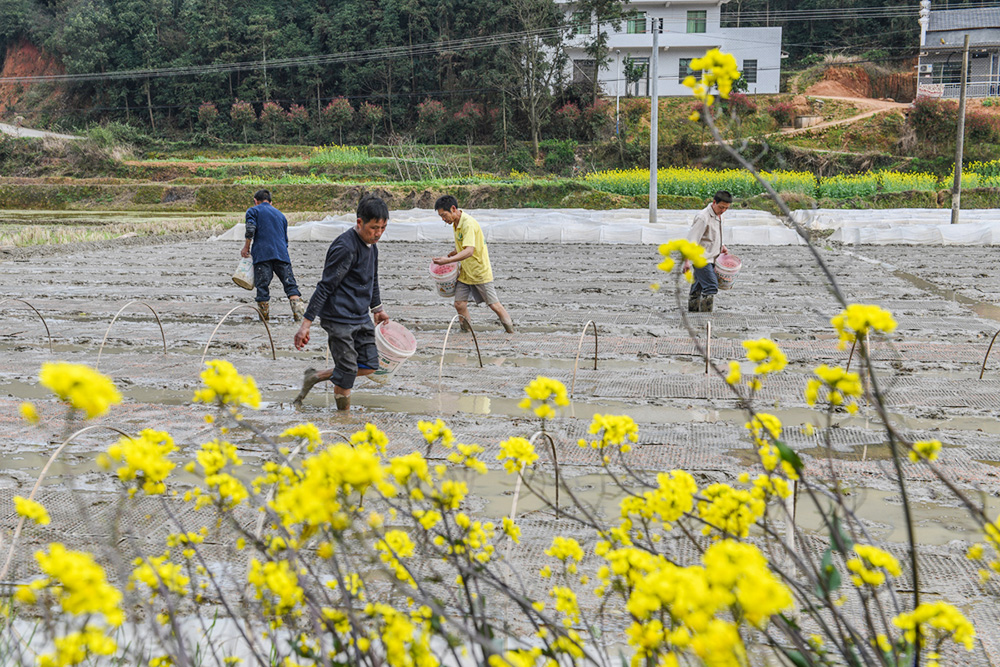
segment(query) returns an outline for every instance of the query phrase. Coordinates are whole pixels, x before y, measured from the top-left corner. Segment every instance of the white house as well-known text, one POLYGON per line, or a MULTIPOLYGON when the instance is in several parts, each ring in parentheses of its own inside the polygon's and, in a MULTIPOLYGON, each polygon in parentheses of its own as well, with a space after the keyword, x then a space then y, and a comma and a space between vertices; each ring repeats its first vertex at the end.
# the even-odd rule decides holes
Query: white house
POLYGON ((970 42, 969 64, 967 75, 967 96, 975 98, 1000 96, 1000 7, 988 7, 961 9, 933 9, 930 0, 922 0, 920 13, 921 39, 918 73, 917 96, 959 98, 965 34, 969 34, 970 42))
MULTIPOLYGON (((688 65, 693 58, 704 56, 707 51, 714 48, 733 54, 747 82, 749 93, 779 93, 781 54, 781 27, 724 28, 720 27, 721 7, 729 0, 632 0, 627 6, 636 16, 623 22, 618 32, 611 26, 604 27, 608 33, 611 61, 596 73, 602 90, 609 95, 648 95, 652 41, 651 27, 654 21, 660 24, 658 64, 659 71, 658 94, 662 96, 687 96, 691 90, 682 85, 683 78, 692 73, 688 65), (624 65, 627 56, 646 66, 646 76, 627 92, 624 65)), ((575 25, 574 34, 568 41, 567 52, 574 81, 594 81, 594 61, 588 57, 584 49, 597 27, 591 18, 576 10, 573 0, 556 0, 557 4, 564 5, 568 20, 575 25)))

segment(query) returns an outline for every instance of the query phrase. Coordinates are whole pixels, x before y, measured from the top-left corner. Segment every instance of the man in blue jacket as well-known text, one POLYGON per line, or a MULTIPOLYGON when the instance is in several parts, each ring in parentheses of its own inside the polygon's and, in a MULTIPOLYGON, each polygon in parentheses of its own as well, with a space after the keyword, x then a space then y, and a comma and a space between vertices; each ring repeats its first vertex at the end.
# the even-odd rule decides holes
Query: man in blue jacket
POLYGON ((256 192, 253 197, 255 205, 246 212, 245 244, 241 252, 242 257, 253 257, 255 286, 257 290, 256 301, 262 317, 266 322, 269 318, 269 287, 275 274, 279 279, 290 302, 293 317, 296 322, 301 321, 305 310, 305 306, 294 277, 288 251, 287 220, 283 214, 271 204, 271 195, 268 190, 263 189, 256 192))
POLYGON ((318 316, 329 338, 329 347, 335 364, 334 368, 320 371, 310 368, 305 371, 302 389, 293 402, 298 407, 315 384, 328 380, 333 382, 337 410, 349 410, 350 396, 356 377, 373 374, 379 367, 374 326, 390 319, 382 308, 378 280, 378 250, 376 245, 386 228, 389 212, 384 200, 370 195, 362 198, 358 206, 356 227, 348 230, 335 239, 328 249, 322 276, 310 300, 301 325, 294 338, 295 348, 301 351, 309 341, 311 324, 318 316))

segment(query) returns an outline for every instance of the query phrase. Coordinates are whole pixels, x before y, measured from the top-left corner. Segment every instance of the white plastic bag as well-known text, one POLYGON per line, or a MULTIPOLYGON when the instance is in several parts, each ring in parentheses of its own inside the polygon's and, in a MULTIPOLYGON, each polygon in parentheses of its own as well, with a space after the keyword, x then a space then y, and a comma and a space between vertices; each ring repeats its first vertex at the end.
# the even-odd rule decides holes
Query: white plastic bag
POLYGON ((247 257, 241 259, 232 277, 233 282, 244 289, 251 290, 254 288, 254 270, 252 258, 247 257))

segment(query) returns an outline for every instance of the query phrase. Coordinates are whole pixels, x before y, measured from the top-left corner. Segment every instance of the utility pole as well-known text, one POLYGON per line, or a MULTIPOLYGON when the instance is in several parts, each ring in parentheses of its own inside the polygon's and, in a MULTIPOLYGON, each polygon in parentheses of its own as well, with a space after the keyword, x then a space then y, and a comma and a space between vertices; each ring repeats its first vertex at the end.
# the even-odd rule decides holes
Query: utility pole
POLYGON ((961 76, 956 147, 956 152, 952 198, 951 224, 958 224, 960 207, 965 125, 966 105, 966 95, 970 37, 966 33, 964 41, 961 76))
POLYGON ((265 101, 269 100, 268 88, 267 84, 266 47, 266 41, 263 41, 263 79, 264 89, 265 101))
POLYGON ((621 71, 620 49, 616 49, 616 81, 615 85, 616 93, 616 105, 615 128, 616 137, 619 136, 619 110, 620 108, 619 103, 620 93, 621 71))
POLYGON ((658 70, 659 48, 659 19, 651 18, 652 35, 651 74, 652 79, 651 86, 650 166, 649 211, 649 222, 654 225, 657 221, 657 177, 658 161, 657 157, 658 141, 658 70))

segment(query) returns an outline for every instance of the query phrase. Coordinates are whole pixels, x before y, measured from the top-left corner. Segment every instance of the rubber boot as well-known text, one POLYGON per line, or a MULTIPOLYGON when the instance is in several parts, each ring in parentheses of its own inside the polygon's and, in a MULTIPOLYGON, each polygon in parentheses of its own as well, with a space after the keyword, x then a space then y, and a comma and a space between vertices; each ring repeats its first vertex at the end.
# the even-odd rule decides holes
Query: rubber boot
POLYGON ((304 301, 301 297, 289 299, 292 314, 295 322, 302 322, 306 309, 306 305, 304 301))
POLYGON ((314 368, 309 368, 304 371, 303 384, 300 392, 293 401, 293 406, 297 409, 301 407, 303 401, 315 384, 320 383, 320 381, 314 368))
POLYGON ((699 312, 713 312, 714 302, 714 295, 702 296, 701 300, 699 312))
POLYGON ((256 304, 260 314, 261 319, 265 322, 269 321, 269 302, 265 301, 266 302, 257 302, 256 304))
POLYGON ((701 297, 700 292, 699 294, 691 295, 689 297, 688 308, 688 312, 701 312, 701 297))

